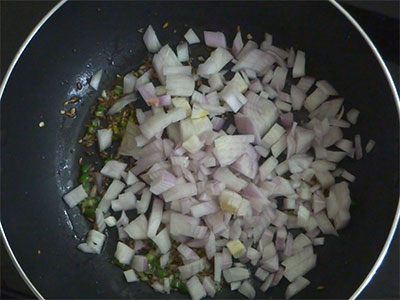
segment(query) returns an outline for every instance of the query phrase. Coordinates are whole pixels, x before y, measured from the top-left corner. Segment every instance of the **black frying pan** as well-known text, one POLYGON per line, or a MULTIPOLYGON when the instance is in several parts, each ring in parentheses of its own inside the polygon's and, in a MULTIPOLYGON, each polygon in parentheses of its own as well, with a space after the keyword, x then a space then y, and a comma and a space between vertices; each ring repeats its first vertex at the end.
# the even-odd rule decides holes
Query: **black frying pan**
MULTIPOLYGON (((394 223, 398 221, 399 175, 399 122, 397 100, 391 81, 377 56, 360 33, 338 8, 327 2, 194 2, 164 3, 146 2, 69 2, 60 7, 45 23, 26 48, 8 79, 6 86, 2 85, 1 117, 2 214, 1 218, 2 228, 15 256, 36 290, 37 295, 48 298, 185 298, 177 293, 169 296, 156 294, 145 284, 126 284, 119 269, 109 263, 113 255, 115 243, 107 243, 102 256, 87 255, 76 250, 76 246, 85 235, 89 227, 77 209, 67 210, 61 196, 74 184, 78 173, 77 160, 83 152, 77 142, 84 130, 84 125, 89 115, 88 108, 98 94, 88 88, 87 79, 98 69, 106 70, 102 88, 109 88, 116 73, 124 73, 138 66, 146 53, 141 34, 136 30, 149 24, 158 29, 166 21, 170 22, 168 29, 157 31, 161 42, 175 46, 190 26, 197 30, 223 30, 231 41, 238 24, 245 33, 250 32, 256 40, 262 41, 264 30, 274 35, 274 44, 283 47, 292 46, 305 50, 307 57, 307 73, 331 81, 344 97, 346 107, 358 107, 362 112, 358 124, 351 134, 359 131, 365 143, 370 138, 377 142, 377 147, 360 161, 344 161, 344 167, 357 176, 357 180, 352 186, 352 197, 361 203, 352 209, 352 222, 337 238, 327 238, 325 247, 317 248, 318 266, 306 276, 313 283, 297 296, 300 298, 346 298, 355 295, 380 255, 394 223), (77 104, 78 116, 73 120, 60 116, 61 103, 73 95, 78 95, 82 100, 77 104), (84 82, 83 90, 78 91, 75 84, 78 80, 84 82), (316 291, 318 285, 326 285, 326 290, 316 291), (37 125, 42 120, 46 125, 42 129, 37 125)), ((279 298, 284 295, 285 283, 263 294, 258 293, 257 298, 279 298)), ((242 298, 240 294, 224 291, 219 298, 242 298)), ((109 240, 117 238, 110 233, 109 240)))

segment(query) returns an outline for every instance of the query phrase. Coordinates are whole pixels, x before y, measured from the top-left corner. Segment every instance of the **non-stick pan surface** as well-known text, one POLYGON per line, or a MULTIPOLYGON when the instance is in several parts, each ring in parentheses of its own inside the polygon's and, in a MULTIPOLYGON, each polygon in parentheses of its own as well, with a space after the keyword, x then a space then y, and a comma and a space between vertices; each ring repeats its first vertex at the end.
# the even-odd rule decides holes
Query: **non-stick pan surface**
MULTIPOLYGON (((353 294, 367 275, 381 252, 395 217, 399 193, 399 119, 393 93, 386 77, 373 52, 355 27, 329 2, 161 2, 68 2, 55 12, 34 37, 20 58, 9 79, 1 101, 1 202, 1 222, 11 247, 26 274, 44 298, 185 298, 180 294, 166 295, 156 294, 144 284, 126 284, 119 269, 109 263, 115 249, 115 235, 110 234, 103 255, 88 255, 77 251, 76 247, 84 237, 89 227, 77 208, 68 210, 61 199, 62 195, 76 184, 78 158, 83 154, 77 141, 84 131, 84 125, 89 115, 88 109, 98 94, 88 87, 87 79, 98 69, 106 70, 101 88, 109 88, 116 73, 124 73, 139 66, 146 53, 141 34, 137 30, 152 24, 162 42, 175 47, 190 26, 200 33, 204 30, 224 30, 230 42, 239 24, 244 33, 251 33, 255 40, 262 41, 264 31, 274 35, 274 44, 283 47, 293 46, 305 51, 307 56, 307 73, 332 82, 345 99, 345 108, 356 107, 362 112, 357 126, 349 134, 360 133, 364 143, 373 138, 378 146, 360 161, 345 161, 344 167, 357 176, 357 181, 351 186, 352 198, 360 204, 352 208, 352 222, 337 238, 327 238, 325 247, 317 248, 318 266, 306 276, 312 282, 309 288, 298 294, 298 298, 347 298, 353 294), (77 105, 78 117, 72 120, 59 114, 63 101, 76 94, 82 99, 77 105), (82 91, 76 88, 77 80, 84 84, 82 91), (161 26, 166 20, 170 27, 161 31, 161 26), (326 286, 323 291, 315 291, 318 285, 326 286), (41 129, 38 125, 40 120, 46 123, 41 129)), ((257 298, 281 298, 287 285, 283 283, 265 294, 258 293, 257 298)), ((242 298, 240 294, 224 291, 219 298, 242 298)))

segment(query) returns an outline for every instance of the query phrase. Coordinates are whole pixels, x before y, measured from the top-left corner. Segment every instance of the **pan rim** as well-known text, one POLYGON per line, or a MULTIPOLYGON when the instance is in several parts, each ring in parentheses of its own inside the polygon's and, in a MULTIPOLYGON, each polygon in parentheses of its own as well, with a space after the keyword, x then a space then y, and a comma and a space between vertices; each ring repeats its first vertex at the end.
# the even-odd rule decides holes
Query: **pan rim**
MULTIPOLYGON (((329 0, 330 3, 343 14, 358 31, 371 49, 383 71, 392 93, 395 103, 399 120, 400 122, 400 101, 398 93, 392 77, 382 57, 374 44, 367 34, 354 18, 335 0, 329 0)), ((400 217, 400 197, 399 197, 396 211, 391 228, 387 237, 384 245, 377 259, 369 272, 363 281, 349 299, 356 299, 370 282, 378 269, 381 265, 387 253, 394 236, 400 217)), ((6 73, 0 86, 0 102, 9 79, 20 57, 36 34, 52 15, 65 4, 69 0, 61 0, 58 4, 53 7, 40 21, 31 32, 18 50, 11 63, 6 73)), ((45 299, 30 280, 22 268, 13 251, 9 243, 0 219, 0 234, 7 252, 21 277, 30 289, 38 299, 45 299)))

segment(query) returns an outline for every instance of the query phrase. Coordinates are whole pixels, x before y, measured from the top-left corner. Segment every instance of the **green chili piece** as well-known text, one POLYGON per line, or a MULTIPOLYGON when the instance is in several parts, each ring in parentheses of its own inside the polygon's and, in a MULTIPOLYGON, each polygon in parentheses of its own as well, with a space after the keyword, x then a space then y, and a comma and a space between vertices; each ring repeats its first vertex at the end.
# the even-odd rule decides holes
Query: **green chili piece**
POLYGON ((188 292, 188 291, 187 287, 185 283, 181 283, 180 287, 178 288, 179 292, 183 294, 187 294, 188 292))
POLYGON ((82 183, 83 187, 87 193, 90 191, 90 185, 87 181, 82 183))
POLYGON ((87 173, 83 173, 79 178, 79 182, 82 183, 87 182, 90 178, 90 177, 87 173))
POLYGON ((99 112, 103 112, 108 108, 102 105, 98 105, 96 111, 99 112))
POLYGON ((165 269, 160 268, 157 270, 157 274, 159 278, 165 278, 167 275, 167 273, 165 269))
POLYGON ((82 165, 81 168, 81 172, 83 173, 87 173, 89 170, 91 166, 90 164, 86 163, 82 165))
POLYGON ((118 96, 122 95, 123 89, 123 87, 119 85, 116 85, 113 91, 112 92, 113 94, 118 96))
POLYGON ((180 285, 181 287, 181 282, 177 279, 173 279, 171 282, 171 287, 178 289, 179 289, 180 285))
POLYGON ((156 257, 154 254, 150 253, 149 252, 146 256, 149 262, 151 263, 156 257))

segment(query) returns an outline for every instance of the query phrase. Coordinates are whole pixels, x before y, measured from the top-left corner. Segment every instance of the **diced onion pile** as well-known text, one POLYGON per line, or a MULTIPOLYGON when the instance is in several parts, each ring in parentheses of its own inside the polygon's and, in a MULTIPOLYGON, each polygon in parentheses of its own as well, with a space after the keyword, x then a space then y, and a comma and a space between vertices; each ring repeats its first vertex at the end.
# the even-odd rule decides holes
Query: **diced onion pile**
MULTIPOLYGON (((133 169, 127 169, 127 164, 114 160, 108 161, 99 173, 113 179, 96 210, 96 230, 90 230, 86 242, 77 247, 87 253, 100 253, 105 239, 104 231, 106 227, 117 227, 120 238, 114 256, 120 263, 132 267, 123 273, 128 282, 138 281, 136 273, 145 271, 148 263, 146 256, 138 255, 127 244, 132 238, 135 242, 150 239, 157 245, 162 265, 167 265, 172 239, 180 244, 178 248, 183 263, 178 269, 192 299, 216 295, 216 283, 224 282, 251 300, 257 295, 253 279, 263 282, 258 289, 264 293, 285 278, 290 282, 286 291, 286 299, 291 297, 311 283, 303 276, 316 266, 317 258, 313 248, 324 244, 324 235, 338 235, 337 230, 343 229, 349 222, 351 201, 348 182, 353 182, 356 176, 337 166, 345 157, 361 159, 363 155, 360 135, 355 136, 354 141, 344 137, 344 130, 357 122, 359 111, 353 108, 344 114, 343 100, 333 86, 325 80, 316 80, 305 73, 305 52, 291 48, 285 50, 272 45, 272 36, 268 34, 260 45, 251 40, 244 44, 240 31, 236 35, 231 49, 227 47, 227 41, 223 32, 204 31, 205 44, 213 49, 208 58, 196 67, 181 63, 189 61, 190 45, 201 41, 192 28, 184 35, 185 41, 177 46, 177 55, 168 44, 161 46, 154 30, 150 25, 143 36, 149 52, 153 53, 153 68, 138 79, 129 72, 123 79, 124 96, 108 110, 108 114, 116 113, 141 96, 149 107, 148 111, 136 110, 137 124, 129 121, 119 148, 119 155, 133 157, 136 161, 133 169), (138 216, 130 221, 124 212, 135 209, 138 216), (198 276, 205 268, 213 268, 213 276, 198 276), (204 248, 206 256, 200 258, 193 248, 204 248), (112 214, 122 212, 118 220, 112 214), (227 116, 232 116, 233 122, 227 122, 227 116)), ((72 208, 88 196, 81 185, 64 196, 64 200, 72 208)), ((100 151, 110 147, 112 140, 112 130, 102 129, 97 131, 100 151)), ((162 293, 170 293, 170 280, 166 278, 152 285, 155 290, 162 293)), ((95 74, 90 84, 97 90, 100 82, 102 70, 95 74)), ((370 140, 365 151, 370 152, 376 143, 370 140)))

